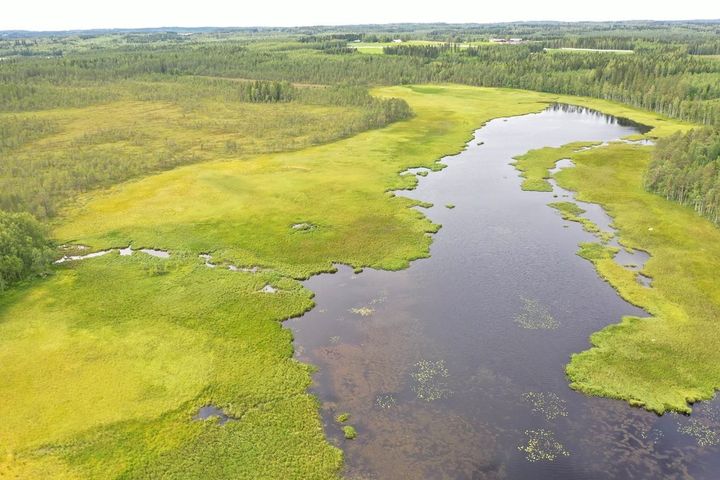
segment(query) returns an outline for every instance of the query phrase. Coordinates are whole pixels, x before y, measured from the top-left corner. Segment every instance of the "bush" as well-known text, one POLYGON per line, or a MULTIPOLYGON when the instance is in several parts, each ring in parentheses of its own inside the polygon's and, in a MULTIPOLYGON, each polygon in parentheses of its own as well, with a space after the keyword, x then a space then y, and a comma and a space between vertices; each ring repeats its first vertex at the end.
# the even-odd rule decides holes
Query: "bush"
POLYGON ((0 210, 0 291, 4 290, 9 286, 22 280, 47 273, 53 257, 53 251, 51 242, 47 237, 47 232, 44 226, 28 213, 8 213, 0 210))

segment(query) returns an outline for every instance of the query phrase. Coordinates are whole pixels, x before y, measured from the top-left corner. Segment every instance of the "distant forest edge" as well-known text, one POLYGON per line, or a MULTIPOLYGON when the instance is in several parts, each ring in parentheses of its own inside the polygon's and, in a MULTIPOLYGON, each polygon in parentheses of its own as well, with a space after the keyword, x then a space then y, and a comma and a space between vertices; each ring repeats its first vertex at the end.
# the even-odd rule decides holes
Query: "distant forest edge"
POLYGON ((0 110, 21 111, 112 99, 113 91, 98 91, 98 85, 119 79, 198 75, 323 84, 389 85, 393 84, 450 82, 481 86, 519 88, 555 93, 588 96, 622 102, 678 118, 711 125, 720 125, 720 33, 720 22, 633 22, 588 24, 522 24, 478 26, 417 26, 414 32, 411 26, 375 27, 375 31, 357 33, 361 27, 344 27, 308 29, 264 29, 201 33, 184 32, 128 33, 105 35, 84 33, 33 38, 0 37, 0 85, 0 110), (389 51, 397 55, 360 55, 346 46, 357 40, 375 42, 406 39, 445 42, 451 44, 471 44, 471 48, 459 49, 441 45, 389 51), (548 52, 544 48, 634 49, 635 55, 611 55, 604 52, 548 52), (521 38, 525 43, 518 45, 489 45, 482 43, 492 38, 521 38))

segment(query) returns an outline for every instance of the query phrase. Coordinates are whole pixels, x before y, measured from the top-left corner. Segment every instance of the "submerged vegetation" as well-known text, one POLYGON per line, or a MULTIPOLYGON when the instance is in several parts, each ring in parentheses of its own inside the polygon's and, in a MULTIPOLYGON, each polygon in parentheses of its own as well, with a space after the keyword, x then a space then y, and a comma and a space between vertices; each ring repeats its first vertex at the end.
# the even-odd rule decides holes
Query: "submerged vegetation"
POLYGON ((422 360, 415 365, 415 370, 410 374, 415 383, 413 387, 418 399, 429 402, 449 397, 452 393, 447 386, 448 371, 443 360, 434 361, 426 360, 422 360))

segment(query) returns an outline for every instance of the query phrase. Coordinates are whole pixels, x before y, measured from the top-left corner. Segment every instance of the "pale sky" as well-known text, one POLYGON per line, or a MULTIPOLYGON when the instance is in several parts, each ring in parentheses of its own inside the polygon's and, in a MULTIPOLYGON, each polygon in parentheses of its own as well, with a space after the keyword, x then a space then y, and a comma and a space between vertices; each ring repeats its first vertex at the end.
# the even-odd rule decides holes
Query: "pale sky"
POLYGON ((605 0, 601 1, 573 0, 413 0, 249 0, 206 0, 190 2, 186 0, 130 0, 114 1, 92 0, 4 0, 0 12, 0 30, 51 30, 109 28, 130 28, 176 26, 192 27, 205 26, 290 26, 417 22, 481 23, 532 20, 592 21, 642 19, 661 20, 720 19, 720 0, 605 0))

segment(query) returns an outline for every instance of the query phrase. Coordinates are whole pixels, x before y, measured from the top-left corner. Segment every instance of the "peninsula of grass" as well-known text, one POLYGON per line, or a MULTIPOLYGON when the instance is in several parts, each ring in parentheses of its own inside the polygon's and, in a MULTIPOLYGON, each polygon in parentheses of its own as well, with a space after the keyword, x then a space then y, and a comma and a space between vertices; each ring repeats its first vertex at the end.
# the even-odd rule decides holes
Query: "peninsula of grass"
POLYGON ((522 181, 521 188, 526 191, 531 191, 552 192, 552 185, 547 181, 550 177, 549 170, 553 168, 559 159, 565 158, 574 152, 584 147, 589 147, 598 144, 595 142, 575 142, 559 147, 548 147, 531 151, 525 154, 515 157, 515 168, 521 172, 522 181))
POLYGON ((603 231, 592 221, 582 216, 582 214, 586 211, 573 202, 555 202, 547 204, 552 208, 556 209, 561 215, 564 220, 580 223, 585 231, 597 235, 605 244, 615 235, 611 232, 603 231))
POLYGON ((642 272, 653 278, 653 288, 647 289, 636 282, 634 272, 619 265, 611 258, 600 256, 592 259, 601 276, 617 289, 621 296, 649 313, 653 318, 624 317, 620 324, 611 326, 591 336, 592 349, 573 356, 567 368, 572 387, 587 393, 622 399, 659 413, 669 410, 690 412, 690 403, 711 398, 720 386, 720 325, 716 322, 720 312, 720 285, 717 281, 716 266, 720 258, 720 230, 692 210, 645 191, 643 187, 643 176, 650 159, 650 147, 615 144, 605 148, 575 154, 571 157, 578 167, 560 172, 556 177, 561 185, 577 191, 579 199, 602 204, 612 217, 623 245, 648 252, 651 256, 642 272))
MULTIPOLYGON (((53 275, 8 291, 0 300, 0 476, 61 479, 152 478, 265 478, 338 479, 342 454, 325 440, 317 403, 307 392, 312 368, 292 360, 291 335, 279 322, 312 308, 311 294, 297 281, 343 262, 357 270, 367 267, 399 269, 429 254, 430 236, 438 227, 413 207, 422 203, 390 194, 392 190, 416 187, 417 176, 399 174, 411 167, 442 168, 437 159, 461 151, 475 128, 491 119, 536 112, 555 102, 578 104, 657 126, 656 131, 671 131, 678 126, 653 114, 605 101, 512 90, 443 85, 377 88, 376 96, 405 98, 415 117, 332 143, 291 152, 241 156, 225 153, 216 160, 185 166, 83 195, 58 217, 54 231, 58 242, 86 244, 92 249, 150 246, 171 252, 171 259, 113 255, 57 266, 53 275), (193 420, 200 407, 215 404, 235 420, 223 424, 193 420), (198 254, 210 252, 215 265, 262 266, 258 273, 207 267, 198 254), (291 227, 301 222, 317 227, 300 233, 291 227), (266 284, 278 288, 272 295, 263 291, 266 284)), ((644 305, 662 321, 629 320, 592 338, 603 346, 576 356, 568 370, 577 389, 634 400, 660 412, 659 404, 681 410, 686 400, 709 397, 719 377, 714 323, 718 294, 712 266, 717 258, 718 231, 689 211, 643 191, 641 177, 648 158, 647 149, 632 145, 571 155, 579 166, 559 176, 590 199, 606 203, 628 243, 654 254, 646 269, 654 277, 653 289, 632 288, 630 280, 599 259, 597 268, 632 302, 644 305), (596 190, 604 183, 611 198, 596 190), (646 230, 651 217, 654 231, 646 230)), ((43 142, 27 146, 29 156, 43 142)))
MULTIPOLYGON (((720 256, 720 230, 688 208, 646 191, 643 187, 643 177, 649 163, 652 147, 616 143, 605 147, 578 152, 570 144, 567 151, 543 149, 530 152, 522 157, 530 182, 541 182, 554 162, 568 157, 577 165, 554 174, 560 186, 576 191, 578 200, 601 204, 612 217, 620 241, 625 247, 647 251, 651 256, 642 273, 653 278, 653 288, 645 288, 636 281, 636 273, 617 264, 613 258, 618 249, 597 243, 582 243, 578 254, 594 263, 600 275, 614 287, 623 298, 647 311, 652 318, 625 317, 620 324, 609 326, 591 337, 592 348, 572 356, 567 371, 573 388, 589 394, 617 398, 659 413, 671 410, 688 413, 693 402, 711 399, 720 385, 720 329, 716 321, 720 312, 720 286, 716 280, 716 266, 720 256)), ((603 240, 602 233, 587 227, 588 220, 581 217, 582 209, 570 201, 549 204, 560 211, 564 218, 579 222, 603 240)), ((661 137, 673 132, 669 124, 650 133, 661 137)), ((676 129, 683 130, 688 126, 677 124, 676 129)), ((649 119, 644 120, 650 125, 657 125, 649 119)))

